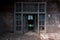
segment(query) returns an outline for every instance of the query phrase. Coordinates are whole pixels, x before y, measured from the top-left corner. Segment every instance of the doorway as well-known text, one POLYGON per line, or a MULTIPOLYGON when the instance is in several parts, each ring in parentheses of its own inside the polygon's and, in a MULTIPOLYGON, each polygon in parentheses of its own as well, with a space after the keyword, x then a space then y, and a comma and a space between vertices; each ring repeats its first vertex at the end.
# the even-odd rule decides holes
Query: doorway
POLYGON ((24 32, 26 32, 33 31, 33 33, 36 29, 37 25, 37 14, 24 14, 23 17, 24 28, 24 32))

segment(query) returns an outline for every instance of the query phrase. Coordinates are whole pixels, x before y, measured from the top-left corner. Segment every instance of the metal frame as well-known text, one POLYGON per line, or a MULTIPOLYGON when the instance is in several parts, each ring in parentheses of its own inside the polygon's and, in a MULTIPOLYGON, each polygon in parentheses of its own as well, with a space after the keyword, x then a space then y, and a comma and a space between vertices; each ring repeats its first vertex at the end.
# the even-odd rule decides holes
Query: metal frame
POLYGON ((16 14, 16 10, 15 12, 16 8, 16 3, 14 3, 14 34, 16 31, 16 15, 15 17, 16 14))
POLYGON ((18 3, 47 3, 45 2, 15 2, 18 3))
POLYGON ((46 32, 46 19, 47 13, 46 15, 47 11, 46 13, 47 6, 47 3, 45 3, 45 34, 46 32))
MULTIPOLYGON (((23 34, 23 13, 21 13, 21 21, 22 25, 21 23, 22 30, 21 28, 23 34)), ((21 12, 23 12, 23 2, 21 2, 21 12)))
POLYGON ((38 4, 38 16, 37 14, 38 18, 38 33, 40 33, 39 26, 39 2, 38 4))
MULTIPOLYGON (((46 5, 47 7, 46 2, 17 2, 15 3, 14 4, 14 32, 16 32, 16 15, 15 17, 16 13, 20 14, 21 13, 21 20, 22 26, 21 24, 22 28, 22 33, 23 31, 23 20, 22 22, 23 18, 23 14, 30 14, 28 13, 33 14, 40 14, 41 13, 45 14, 45 27, 44 32, 46 32, 46 5), (38 5, 38 11, 36 12, 23 12, 23 3, 37 3, 38 5), (45 5, 45 12, 39 12, 39 4, 41 4, 44 3, 45 5), (17 12, 16 11, 16 3, 21 3, 21 12, 17 12)), ((38 25, 39 25, 39 18, 38 20, 38 25)), ((39 16, 40 15, 38 15, 38 16, 39 16)), ((38 27, 39 27, 39 26, 38 26, 38 27)))
MULTIPOLYGON (((21 14, 20 13, 26 14, 31 13, 29 14, 33 13, 31 14, 37 14, 38 12, 15 12, 17 13, 21 14)), ((39 14, 41 13, 45 14, 45 12, 39 12, 39 14)))

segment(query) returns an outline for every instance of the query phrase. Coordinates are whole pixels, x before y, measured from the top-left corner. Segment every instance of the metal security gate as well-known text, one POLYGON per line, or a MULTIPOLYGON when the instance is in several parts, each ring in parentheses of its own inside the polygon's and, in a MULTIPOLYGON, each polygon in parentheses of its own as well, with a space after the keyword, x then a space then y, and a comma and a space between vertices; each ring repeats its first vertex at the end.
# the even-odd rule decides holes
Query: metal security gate
MULTIPOLYGON (((46 22, 45 24, 46 20, 46 2, 16 2, 15 7, 14 20, 14 29, 15 33, 21 33, 29 31, 28 30, 28 25, 27 18, 28 20, 27 16, 30 15, 37 15, 33 17, 35 18, 33 19, 35 24, 34 23, 35 29, 38 29, 36 30, 35 31, 39 30, 37 31, 46 31, 46 22), (29 15, 26 15, 27 14, 29 15)), ((31 23, 30 26, 32 26, 31 23)))

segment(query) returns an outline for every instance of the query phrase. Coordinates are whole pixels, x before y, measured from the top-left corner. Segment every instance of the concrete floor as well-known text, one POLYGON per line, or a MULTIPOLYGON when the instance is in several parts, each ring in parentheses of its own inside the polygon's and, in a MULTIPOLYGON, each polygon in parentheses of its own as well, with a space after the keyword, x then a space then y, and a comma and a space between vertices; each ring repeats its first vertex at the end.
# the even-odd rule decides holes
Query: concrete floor
MULTIPOLYGON (((1 39, 0 40, 37 40, 37 36, 36 33, 32 32, 28 32, 23 35, 10 33, 1 39)), ((60 40, 60 33, 41 33, 40 36, 41 40, 60 40)))
POLYGON ((35 40, 35 37, 33 32, 30 32, 26 33, 23 35, 10 33, 4 36, 6 37, 2 37, 0 40, 35 40))

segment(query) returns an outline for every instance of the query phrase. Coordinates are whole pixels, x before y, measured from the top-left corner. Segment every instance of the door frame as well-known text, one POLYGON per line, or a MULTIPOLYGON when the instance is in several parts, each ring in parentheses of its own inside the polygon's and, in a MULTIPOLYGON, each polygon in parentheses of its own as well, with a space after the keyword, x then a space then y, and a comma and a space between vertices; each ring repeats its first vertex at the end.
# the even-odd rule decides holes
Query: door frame
MULTIPOLYGON (((36 25, 35 25, 37 22, 38 21, 36 16, 38 15, 36 14, 22 14, 28 16, 29 15, 33 15, 34 19, 33 18, 34 22, 34 26, 35 24, 34 29, 34 31, 35 33, 36 25), (35 17, 36 17, 36 18, 35 19, 35 17), (36 20, 37 20, 37 21, 36 22, 36 20)), ((27 31, 29 31, 28 28, 27 31)), ((24 21, 23 22, 24 24, 24 21)), ((28 24, 27 23, 27 25, 28 25, 28 24)))

